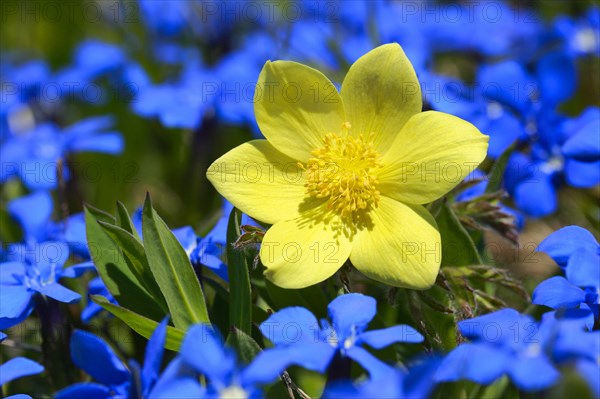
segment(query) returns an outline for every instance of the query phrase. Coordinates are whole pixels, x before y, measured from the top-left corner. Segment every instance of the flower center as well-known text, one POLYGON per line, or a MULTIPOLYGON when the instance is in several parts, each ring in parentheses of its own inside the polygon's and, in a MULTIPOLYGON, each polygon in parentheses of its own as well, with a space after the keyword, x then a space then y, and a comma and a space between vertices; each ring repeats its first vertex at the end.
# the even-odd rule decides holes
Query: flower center
MULTIPOLYGON (((312 152, 313 158, 309 159, 305 169, 307 173, 307 179, 306 188, 309 195, 318 198, 328 198, 328 208, 345 218, 353 218, 358 212, 367 212, 378 204, 381 193, 377 190, 378 180, 375 172, 381 167, 380 158, 372 143, 373 133, 366 138, 362 136, 353 137, 346 134, 340 135, 328 132, 324 139, 324 146, 312 152)), ((343 127, 349 127, 348 123, 343 127)))

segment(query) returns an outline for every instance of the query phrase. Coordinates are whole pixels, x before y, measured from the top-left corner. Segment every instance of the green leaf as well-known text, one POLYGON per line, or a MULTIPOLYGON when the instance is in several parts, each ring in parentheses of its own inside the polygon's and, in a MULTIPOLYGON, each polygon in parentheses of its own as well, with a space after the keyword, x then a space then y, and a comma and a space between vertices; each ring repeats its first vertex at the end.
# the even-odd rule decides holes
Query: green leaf
POLYGON ((157 306, 153 305, 155 301, 152 296, 133 272, 127 263, 124 254, 118 246, 106 233, 98 222, 115 223, 115 218, 110 215, 86 204, 85 210, 86 234, 91 257, 103 282, 119 304, 154 320, 161 320, 166 313, 157 306))
POLYGON ((234 248, 231 244, 237 241, 241 232, 241 212, 234 207, 230 213, 227 231, 227 256, 228 272, 230 287, 230 302, 229 306, 230 322, 231 326, 235 326, 243 332, 247 334, 251 333, 252 313, 252 297, 250 280, 249 275, 249 258, 245 252, 239 249, 234 248))
POLYGON ((454 211, 448 204, 444 204, 441 208, 437 218, 438 227, 440 231, 442 242, 442 258, 441 262, 442 266, 463 266, 483 263, 475 245, 471 237, 465 228, 460 222, 454 211))
POLYGON ((126 208, 122 202, 117 201, 117 210, 116 225, 120 226, 120 227, 133 235, 136 239, 140 239, 139 235, 135 227, 132 222, 129 214, 126 208))
MULTIPOLYGON (((160 322, 149 319, 128 309, 112 303, 106 298, 100 295, 92 295, 91 297, 92 301, 99 305, 129 326, 132 330, 144 337, 148 340, 160 322)), ((186 332, 171 326, 167 326, 167 336, 165 344, 165 348, 175 351, 178 351, 186 332)))
POLYGON ((190 325, 197 323, 210 323, 203 293, 200 284, 187 255, 177 239, 165 223, 152 207, 149 194, 143 207, 142 224, 145 250, 149 266, 166 300, 174 325, 178 328, 186 330, 190 325))
POLYGON ((493 193, 502 189, 502 184, 503 178, 507 164, 509 159, 516 147, 518 142, 515 141, 498 157, 496 161, 493 165, 488 175, 488 183, 486 188, 485 193, 493 193))
POLYGON ((232 327, 231 331, 228 336, 226 342, 227 344, 235 349, 241 361, 247 364, 251 362, 262 350, 260 346, 252 337, 236 327, 232 327))
POLYGON ((118 226, 110 224, 105 222, 99 221, 100 225, 111 239, 119 246, 125 257, 132 272, 154 299, 156 304, 163 310, 165 314, 168 313, 168 308, 163 296, 149 267, 144 248, 141 242, 136 239, 132 234, 118 226))

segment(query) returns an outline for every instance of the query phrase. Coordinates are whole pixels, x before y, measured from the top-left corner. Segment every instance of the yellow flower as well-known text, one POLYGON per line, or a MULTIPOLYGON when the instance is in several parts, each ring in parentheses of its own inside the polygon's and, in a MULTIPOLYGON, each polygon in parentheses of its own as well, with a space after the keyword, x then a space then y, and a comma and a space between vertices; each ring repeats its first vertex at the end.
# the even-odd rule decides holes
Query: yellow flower
POLYGON ((264 237, 260 255, 267 279, 284 288, 301 288, 321 282, 334 274, 349 258, 354 266, 368 277, 393 286, 426 289, 435 282, 441 259, 441 241, 435 220, 422 205, 440 198, 466 177, 485 158, 488 139, 469 123, 452 115, 431 111, 423 112, 420 86, 411 64, 398 44, 386 44, 369 52, 353 64, 344 80, 340 91, 319 71, 298 63, 286 61, 267 62, 260 73, 254 99, 257 122, 266 140, 253 140, 234 148, 213 163, 206 174, 220 194, 243 212, 260 221, 272 224, 264 237))

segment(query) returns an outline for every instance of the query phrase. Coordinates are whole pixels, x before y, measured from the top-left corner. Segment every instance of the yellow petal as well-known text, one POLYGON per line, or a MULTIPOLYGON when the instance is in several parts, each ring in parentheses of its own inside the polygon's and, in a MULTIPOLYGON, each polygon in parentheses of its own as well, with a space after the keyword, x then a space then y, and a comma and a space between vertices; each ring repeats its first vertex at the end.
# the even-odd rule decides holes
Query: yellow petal
POLYGON ((322 138, 327 132, 338 133, 345 119, 343 103, 335 86, 320 72, 305 65, 289 61, 266 62, 259 76, 256 88, 254 100, 255 104, 254 108, 257 122, 262 133, 272 145, 280 151, 293 158, 304 163, 311 157, 311 151, 323 146, 322 138))
POLYGON ((406 203, 423 204, 436 200, 448 192, 459 183, 483 161, 487 153, 488 137, 480 133, 475 126, 455 116, 435 111, 427 111, 413 116, 404 127, 389 150, 382 158, 383 167, 379 173, 380 184, 378 188, 382 194, 406 203))
POLYGON ((426 289, 434 284, 439 270, 441 259, 441 240, 435 220, 423 206, 410 206, 386 197, 382 197, 378 207, 371 211, 372 227, 358 232, 353 241, 353 246, 350 258, 353 264, 360 272, 373 279, 389 285, 417 289, 426 289))
POLYGON ((422 103, 420 86, 415 72, 411 64, 401 47, 396 42, 378 47, 358 59, 351 67, 342 84, 341 93, 347 117, 351 125, 351 134, 367 136, 374 133, 374 143, 380 154, 385 153, 401 129, 411 116, 421 111, 422 103))
POLYGON ((214 162, 207 171, 207 177, 219 193, 232 203, 236 207, 253 218, 271 224, 298 215, 301 204, 304 200, 306 190, 304 186, 306 181, 302 169, 297 165, 297 161, 279 152, 266 140, 254 140, 245 143, 229 151, 214 162))
POLYGON ((344 263, 350 255, 351 245, 347 237, 341 234, 337 234, 332 227, 331 220, 326 221, 319 217, 322 207, 307 211, 294 219, 281 221, 273 225, 267 232, 262 242, 260 253, 261 262, 266 266, 265 276, 276 285, 285 288, 304 288, 321 282, 333 275, 344 263))

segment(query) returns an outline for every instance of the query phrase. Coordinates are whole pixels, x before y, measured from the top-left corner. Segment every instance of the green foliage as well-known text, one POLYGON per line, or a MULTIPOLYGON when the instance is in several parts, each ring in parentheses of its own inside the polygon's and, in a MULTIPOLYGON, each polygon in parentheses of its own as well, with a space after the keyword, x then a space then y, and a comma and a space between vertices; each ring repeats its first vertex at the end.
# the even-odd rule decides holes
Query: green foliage
MULTIPOLYGON (((92 295, 91 299, 99 305, 129 326, 135 332, 148 339, 152 334, 159 323, 118 305, 113 304, 106 298, 100 295, 92 295)), ((185 331, 176 328, 171 326, 167 326, 167 336, 165 344, 165 348, 175 351, 178 350, 185 335, 185 331)))
POLYGON ((145 249, 149 267, 165 298, 174 324, 177 328, 186 329, 191 325, 197 323, 210 323, 203 293, 188 256, 172 232, 152 207, 150 197, 147 196, 143 209, 142 224, 145 249))
POLYGON ((165 314, 155 299, 135 272, 134 266, 128 261, 120 247, 110 238, 105 229, 98 223, 112 224, 116 223, 116 218, 88 205, 85 209, 86 233, 91 256, 103 281, 118 303, 127 308, 153 320, 160 320, 165 314))
MULTIPOLYGON (((252 296, 249 272, 252 256, 249 256, 244 250, 236 248, 231 244, 227 246, 228 274, 230 291, 230 301, 229 305, 230 325, 237 328, 244 333, 249 334, 251 330, 252 316, 252 296)), ((232 243, 236 242, 241 233, 241 212, 235 208, 230 213, 227 231, 227 242, 232 243)))

